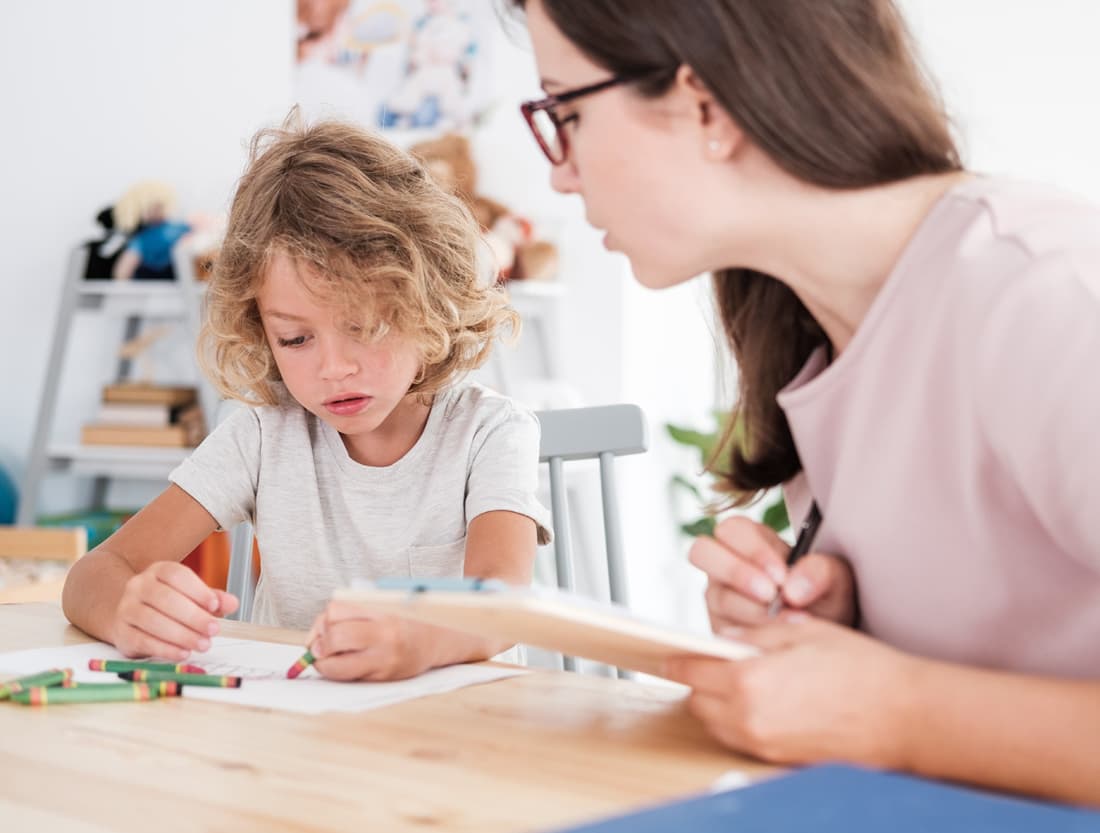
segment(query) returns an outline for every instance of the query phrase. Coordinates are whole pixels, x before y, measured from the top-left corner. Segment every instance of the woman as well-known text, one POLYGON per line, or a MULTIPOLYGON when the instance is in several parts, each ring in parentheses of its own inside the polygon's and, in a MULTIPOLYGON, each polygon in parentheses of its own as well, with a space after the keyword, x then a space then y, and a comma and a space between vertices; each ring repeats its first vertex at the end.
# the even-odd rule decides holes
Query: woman
POLYGON ((690 556, 709 576, 706 600, 714 629, 760 646, 761 657, 741 663, 687 658, 669 665, 668 675, 692 687, 691 708, 719 740, 734 748, 782 764, 838 759, 1100 806, 1100 492, 1091 437, 1100 423, 1100 385, 1092 365, 1100 337, 1100 211, 1056 192, 972 175, 963 169, 941 107, 921 73, 902 20, 890 0, 705 0, 683 5, 653 0, 512 0, 524 9, 547 99, 523 105, 525 114, 550 161, 555 189, 583 196, 590 223, 607 231, 606 246, 627 255, 641 284, 660 289, 712 271, 721 318, 739 367, 741 439, 718 465, 737 504, 783 483, 796 520, 816 506, 824 518, 811 553, 788 569, 786 545, 764 527, 742 518, 726 520, 690 556), (766 610, 778 594, 787 611, 772 620, 766 610))

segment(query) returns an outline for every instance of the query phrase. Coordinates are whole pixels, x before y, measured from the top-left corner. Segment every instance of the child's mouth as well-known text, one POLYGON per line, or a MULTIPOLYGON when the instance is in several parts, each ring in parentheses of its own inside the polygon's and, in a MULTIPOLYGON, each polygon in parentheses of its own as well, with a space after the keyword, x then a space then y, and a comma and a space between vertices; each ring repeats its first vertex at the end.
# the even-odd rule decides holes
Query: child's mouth
POLYGON ((356 414, 366 408, 372 400, 370 396, 356 395, 330 400, 324 403, 324 407, 331 413, 335 415, 344 416, 356 414))

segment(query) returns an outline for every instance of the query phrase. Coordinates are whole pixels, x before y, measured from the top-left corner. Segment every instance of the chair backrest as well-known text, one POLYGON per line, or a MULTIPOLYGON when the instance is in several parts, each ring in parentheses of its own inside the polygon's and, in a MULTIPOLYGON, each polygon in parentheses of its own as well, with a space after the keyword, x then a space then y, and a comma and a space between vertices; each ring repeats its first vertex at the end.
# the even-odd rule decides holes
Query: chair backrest
POLYGON ((610 597, 615 602, 626 604, 625 579, 622 568, 622 535, 613 460, 618 456, 645 452, 648 445, 646 425, 641 409, 635 404, 612 405, 542 411, 537 413, 541 428, 540 460, 549 464, 552 518, 555 538, 554 548, 558 587, 570 591, 574 589, 571 534, 564 465, 566 461, 594 459, 599 461, 600 480, 610 597))
MULTIPOLYGON (((548 462, 557 585, 563 589, 574 591, 573 551, 564 466, 567 461, 598 459, 599 466, 608 577, 611 600, 626 604, 626 584, 623 569, 621 524, 614 470, 614 457, 645 452, 648 446, 648 435, 644 415, 638 406, 630 404, 613 405, 539 411, 536 415, 541 425, 540 462, 548 462)), ((237 595, 242 603, 235 617, 247 620, 250 615, 255 581, 252 571, 252 529, 250 524, 242 523, 232 530, 230 564, 226 590, 237 595)))

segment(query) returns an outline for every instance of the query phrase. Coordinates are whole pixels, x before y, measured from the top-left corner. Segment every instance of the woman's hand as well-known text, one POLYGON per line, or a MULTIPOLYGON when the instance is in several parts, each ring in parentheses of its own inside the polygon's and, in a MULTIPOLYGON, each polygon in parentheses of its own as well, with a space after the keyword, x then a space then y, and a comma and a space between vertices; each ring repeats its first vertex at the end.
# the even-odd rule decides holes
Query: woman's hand
POLYGON ((315 658, 314 667, 326 678, 343 681, 360 680, 376 681, 405 679, 422 673, 434 665, 431 656, 432 632, 438 633, 438 629, 389 615, 373 614, 359 605, 336 601, 330 603, 312 625, 307 643, 315 658))
POLYGON ((218 618, 234 612, 239 604, 236 597, 224 591, 210 588, 189 568, 178 562, 160 561, 152 564, 127 580, 116 610, 111 628, 111 640, 117 649, 128 657, 150 656, 183 661, 194 651, 207 651, 210 646, 210 640, 219 630, 218 618))
POLYGON ((720 742, 738 751, 770 762, 796 764, 834 759, 880 767, 903 768, 906 762, 905 737, 910 725, 907 699, 921 662, 853 630, 800 614, 786 613, 773 624, 724 634, 759 647, 761 656, 739 661, 683 657, 666 663, 667 677, 693 688, 688 707, 720 742))
POLYGON ((814 552, 801 559, 789 570, 785 563, 790 548, 771 528, 744 517, 732 517, 717 524, 714 537, 698 537, 691 548, 689 561, 709 576, 705 598, 712 628, 717 633, 730 626, 759 625, 768 621, 767 608, 781 587, 784 605, 841 624, 854 625, 856 617, 855 581, 848 561, 836 556, 814 552))

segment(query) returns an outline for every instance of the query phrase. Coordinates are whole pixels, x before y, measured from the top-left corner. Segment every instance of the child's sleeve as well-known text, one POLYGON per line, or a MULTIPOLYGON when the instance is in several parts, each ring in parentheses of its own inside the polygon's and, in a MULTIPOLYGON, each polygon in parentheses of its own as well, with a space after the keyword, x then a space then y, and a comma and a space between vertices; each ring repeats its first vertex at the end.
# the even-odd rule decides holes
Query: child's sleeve
POLYGON ((979 336, 975 377, 980 418, 993 453, 1004 466, 1046 530, 1066 552, 1100 573, 1100 371, 1100 252, 1089 271, 1062 255, 1036 261, 1027 280, 1013 281, 994 305, 979 336))
POLYGON ((221 529, 228 529, 245 520, 254 520, 260 458, 261 433, 258 415, 253 408, 240 408, 218 425, 215 429, 189 457, 169 475, 169 479, 202 505, 217 521, 221 529))
POLYGON ((510 404, 501 416, 482 426, 475 436, 468 475, 465 507, 467 524, 479 515, 489 511, 504 510, 528 516, 536 522, 538 544, 547 544, 552 540, 549 513, 537 498, 540 431, 538 421, 532 413, 510 404))

